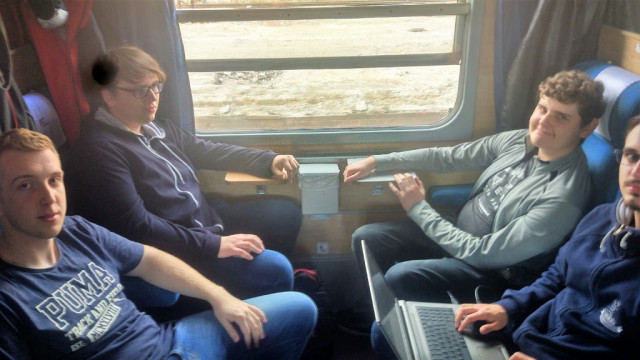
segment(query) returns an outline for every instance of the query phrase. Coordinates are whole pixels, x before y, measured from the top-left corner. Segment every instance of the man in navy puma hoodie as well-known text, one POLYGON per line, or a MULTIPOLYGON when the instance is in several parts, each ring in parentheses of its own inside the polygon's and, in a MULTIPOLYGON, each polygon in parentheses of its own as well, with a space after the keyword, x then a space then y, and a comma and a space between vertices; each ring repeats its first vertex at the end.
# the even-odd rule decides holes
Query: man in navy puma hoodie
POLYGON ((624 149, 615 153, 620 162, 619 183, 622 197, 618 202, 598 206, 580 222, 569 241, 561 248, 554 264, 533 284, 518 291, 507 290, 499 301, 493 304, 463 304, 456 314, 456 326, 461 331, 475 321, 487 321, 480 329, 481 335, 504 328, 519 349, 510 359, 624 359, 637 358, 637 343, 640 339, 640 122, 640 115, 629 120, 624 149))

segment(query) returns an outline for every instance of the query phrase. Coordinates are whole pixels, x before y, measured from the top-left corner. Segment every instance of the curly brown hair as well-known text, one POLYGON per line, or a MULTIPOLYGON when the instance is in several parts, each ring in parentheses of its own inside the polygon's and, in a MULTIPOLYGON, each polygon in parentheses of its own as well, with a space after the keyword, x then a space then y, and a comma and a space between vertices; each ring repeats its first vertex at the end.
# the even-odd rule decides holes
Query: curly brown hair
POLYGON ((595 118, 600 118, 605 111, 606 103, 603 97, 604 85, 599 81, 594 80, 584 72, 576 70, 566 70, 546 78, 539 86, 539 97, 543 96, 552 98, 564 104, 578 103, 578 112, 582 121, 582 126, 586 126, 595 118))

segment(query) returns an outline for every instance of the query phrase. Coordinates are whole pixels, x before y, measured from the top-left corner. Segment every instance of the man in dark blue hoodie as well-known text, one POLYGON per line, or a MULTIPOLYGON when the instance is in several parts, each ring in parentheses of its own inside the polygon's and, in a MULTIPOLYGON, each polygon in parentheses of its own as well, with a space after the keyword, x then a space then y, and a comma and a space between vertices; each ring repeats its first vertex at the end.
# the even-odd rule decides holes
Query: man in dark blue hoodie
POLYGON ((619 183, 622 197, 618 202, 598 206, 580 222, 569 241, 561 248, 554 264, 533 284, 517 291, 507 290, 499 301, 493 304, 463 304, 456 314, 456 326, 460 332, 475 321, 486 321, 478 330, 483 334, 504 329, 518 348, 512 359, 606 359, 626 359, 637 358, 637 342, 640 336, 640 248, 640 115, 629 119, 624 149, 615 151, 619 164, 619 183))
POLYGON ((195 171, 199 169, 234 171, 287 180, 297 171, 299 165, 293 156, 204 140, 184 131, 172 123, 155 117, 166 76, 156 61, 148 54, 136 47, 122 46, 110 50, 95 62, 92 71, 93 78, 100 87, 99 94, 102 101, 93 118, 84 121, 79 139, 74 145, 68 170, 72 211, 127 238, 162 249, 180 258, 239 297, 246 298, 273 292, 291 290, 293 285, 292 266, 280 252, 290 255, 300 227, 302 216, 299 207, 289 200, 270 199, 229 204, 219 199, 209 199, 202 193, 195 171))

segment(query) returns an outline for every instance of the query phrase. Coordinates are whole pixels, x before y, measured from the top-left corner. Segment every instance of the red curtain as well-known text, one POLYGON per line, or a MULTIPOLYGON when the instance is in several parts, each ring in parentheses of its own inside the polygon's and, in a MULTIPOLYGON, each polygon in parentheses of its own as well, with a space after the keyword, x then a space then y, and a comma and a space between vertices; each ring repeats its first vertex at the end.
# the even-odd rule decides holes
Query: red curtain
POLYGON ((79 135, 81 119, 91 111, 83 90, 82 79, 78 64, 78 45, 76 37, 79 30, 86 26, 90 17, 93 0, 69 0, 65 2, 68 13, 67 23, 59 29, 45 29, 40 26, 27 0, 22 0, 22 9, 24 20, 37 53, 54 105, 59 116, 68 141, 72 145, 79 135), (64 31, 66 39, 62 38, 56 31, 64 31))

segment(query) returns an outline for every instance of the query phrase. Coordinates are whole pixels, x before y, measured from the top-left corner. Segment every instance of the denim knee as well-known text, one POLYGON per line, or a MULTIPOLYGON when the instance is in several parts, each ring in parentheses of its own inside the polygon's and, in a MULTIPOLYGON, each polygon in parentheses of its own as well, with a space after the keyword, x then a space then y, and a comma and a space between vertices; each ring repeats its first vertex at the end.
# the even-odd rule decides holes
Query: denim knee
POLYGON ((401 262, 394 265, 385 273, 385 278, 390 287, 392 288, 396 296, 405 300, 414 300, 416 296, 417 296, 426 290, 422 287, 416 288, 415 285, 416 281, 415 266, 413 266, 411 261, 407 262, 401 262))
POLYGON ((365 240, 379 235, 378 224, 372 223, 374 224, 367 224, 362 226, 355 230, 352 236, 352 250, 355 254, 356 252, 361 253, 361 242, 364 238, 365 240))
POLYGON ((262 297, 246 300, 251 303, 263 309, 265 313, 269 315, 268 317, 274 319, 277 326, 291 332, 291 336, 300 336, 303 338, 310 335, 315 327, 318 315, 317 307, 314 301, 307 295, 299 292, 291 291, 272 294, 267 297, 262 297), (261 301, 263 299, 269 299, 269 304, 261 301), (255 303, 254 299, 259 299, 255 303))
POLYGON ((372 325, 370 335, 371 345, 375 353, 379 359, 393 360, 397 358, 396 357, 391 347, 378 324, 375 321, 372 325))
POLYGON ((411 262, 399 262, 391 267, 385 274, 385 278, 388 283, 402 283, 405 278, 413 271, 413 266, 408 265, 411 262))
POLYGON ((293 274, 293 268, 291 262, 287 258, 287 257, 280 253, 274 252, 277 255, 274 255, 273 266, 280 275, 276 277, 278 278, 277 292, 284 291, 289 291, 293 290, 294 281, 293 274))
POLYGON ((318 313, 315 303, 307 295, 296 292, 284 292, 246 300, 247 302, 260 308, 266 314, 268 321, 264 324, 265 330, 265 339, 261 341, 260 347, 257 351, 256 358, 273 358, 277 354, 277 359, 292 360, 299 359, 303 352, 311 336, 316 324, 318 313))
POLYGON ((269 293, 288 291, 293 290, 293 268, 289 260, 281 253, 269 250, 264 250, 261 254, 256 256, 253 261, 259 260, 260 264, 259 269, 256 270, 265 280, 265 288, 270 289, 269 293))

